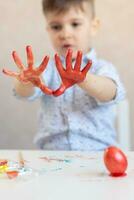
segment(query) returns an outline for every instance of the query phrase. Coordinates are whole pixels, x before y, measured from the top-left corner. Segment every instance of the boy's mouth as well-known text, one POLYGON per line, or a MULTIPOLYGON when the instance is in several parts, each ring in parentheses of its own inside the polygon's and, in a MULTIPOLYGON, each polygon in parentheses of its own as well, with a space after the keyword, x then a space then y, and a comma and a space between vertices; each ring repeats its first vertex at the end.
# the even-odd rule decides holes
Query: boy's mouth
POLYGON ((74 47, 72 45, 68 44, 64 44, 63 47, 63 49, 68 49, 74 47))

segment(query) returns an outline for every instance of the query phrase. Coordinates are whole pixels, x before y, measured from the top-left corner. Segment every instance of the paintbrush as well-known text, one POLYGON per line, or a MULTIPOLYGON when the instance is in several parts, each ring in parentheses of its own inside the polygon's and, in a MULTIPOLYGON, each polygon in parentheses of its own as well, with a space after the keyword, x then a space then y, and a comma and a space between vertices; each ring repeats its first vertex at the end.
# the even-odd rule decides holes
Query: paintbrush
POLYGON ((25 163, 24 158, 22 152, 20 152, 18 153, 19 163, 20 167, 23 168, 25 167, 25 163))

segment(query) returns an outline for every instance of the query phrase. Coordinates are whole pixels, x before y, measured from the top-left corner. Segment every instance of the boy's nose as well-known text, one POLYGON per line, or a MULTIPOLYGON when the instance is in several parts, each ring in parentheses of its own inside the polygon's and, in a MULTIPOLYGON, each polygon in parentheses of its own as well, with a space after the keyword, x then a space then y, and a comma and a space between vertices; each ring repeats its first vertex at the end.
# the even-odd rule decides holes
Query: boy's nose
POLYGON ((66 27, 64 28, 63 28, 60 34, 60 38, 63 39, 71 38, 72 36, 72 30, 71 32, 70 28, 66 27))

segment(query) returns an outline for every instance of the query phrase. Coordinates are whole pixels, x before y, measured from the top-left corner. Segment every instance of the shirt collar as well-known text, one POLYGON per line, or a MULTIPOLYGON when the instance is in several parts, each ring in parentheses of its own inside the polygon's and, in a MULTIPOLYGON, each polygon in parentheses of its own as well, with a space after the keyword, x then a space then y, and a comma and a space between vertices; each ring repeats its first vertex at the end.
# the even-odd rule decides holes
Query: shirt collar
POLYGON ((83 56, 83 61, 86 62, 89 60, 93 61, 92 62, 92 63, 96 63, 95 62, 97 59, 97 57, 95 49, 92 48, 88 53, 83 56))

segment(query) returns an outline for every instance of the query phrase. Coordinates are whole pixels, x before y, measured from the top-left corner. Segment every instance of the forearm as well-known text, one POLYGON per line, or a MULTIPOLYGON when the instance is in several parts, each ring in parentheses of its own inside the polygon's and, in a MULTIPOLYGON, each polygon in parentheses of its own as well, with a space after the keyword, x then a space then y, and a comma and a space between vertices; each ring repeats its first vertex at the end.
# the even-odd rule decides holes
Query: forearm
POLYGON ((106 77, 94 75, 95 74, 87 74, 86 78, 82 83, 78 84, 81 88, 85 90, 89 95, 99 100, 99 101, 106 102, 111 100, 114 99, 114 98, 116 94, 116 85, 112 79, 106 77))
POLYGON ((17 94, 23 97, 28 97, 33 95, 34 93, 34 88, 33 84, 29 82, 30 83, 21 83, 20 81, 16 80, 15 80, 14 84, 14 88, 17 94))

